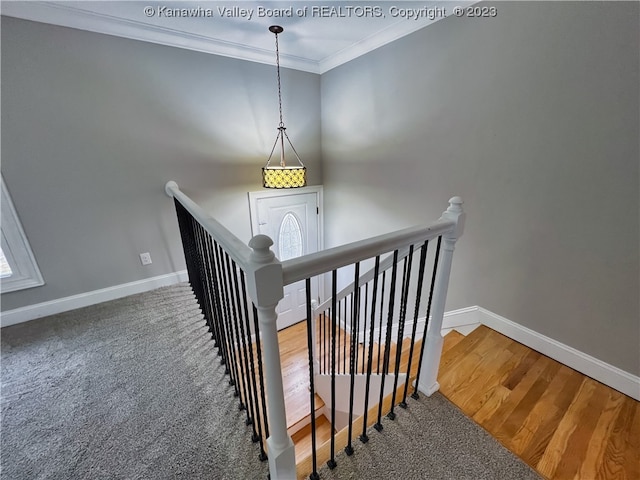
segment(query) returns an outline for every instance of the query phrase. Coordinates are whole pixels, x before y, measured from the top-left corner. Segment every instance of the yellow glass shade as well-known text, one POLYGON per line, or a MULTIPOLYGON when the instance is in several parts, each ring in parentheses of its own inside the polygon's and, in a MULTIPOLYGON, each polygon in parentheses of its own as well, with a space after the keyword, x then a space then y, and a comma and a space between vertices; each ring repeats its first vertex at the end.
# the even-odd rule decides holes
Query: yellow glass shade
POLYGON ((287 166, 283 167, 279 166, 268 166, 262 168, 263 174, 263 186, 266 188, 274 188, 278 189, 287 188, 296 188, 306 186, 306 167, 302 166, 287 166))

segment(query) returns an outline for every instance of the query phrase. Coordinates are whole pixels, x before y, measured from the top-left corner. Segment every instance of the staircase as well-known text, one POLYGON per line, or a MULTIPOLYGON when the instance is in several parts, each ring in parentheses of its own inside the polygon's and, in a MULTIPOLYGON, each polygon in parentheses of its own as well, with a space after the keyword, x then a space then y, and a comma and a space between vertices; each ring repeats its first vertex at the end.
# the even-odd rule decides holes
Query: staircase
MULTIPOLYGON (((311 421, 308 368, 308 349, 305 341, 306 331, 306 322, 301 322, 279 331, 279 336, 285 395, 285 400, 288 432, 294 441, 298 478, 308 477, 311 472, 311 421)), ((331 414, 322 395, 315 394, 316 435, 317 449, 326 453, 318 456, 318 461, 324 463, 330 458, 329 451, 332 430, 330 418, 331 414)), ((410 338, 404 338, 401 348, 400 373, 396 397, 403 398, 407 368, 409 364, 410 338)), ((380 378, 384 348, 377 343, 373 343, 372 378, 380 378)), ((379 387, 371 389, 367 424, 368 428, 377 421, 379 387)), ((393 384, 393 370, 391 364, 386 373, 390 374, 387 378, 382 415, 389 414, 391 404, 393 384)), ((367 348, 360 342, 357 353, 361 360, 358 365, 356 379, 360 378, 362 383, 367 373, 367 348)), ((347 429, 346 418, 336 424, 336 449, 343 449, 347 444, 347 429)), ((351 335, 340 327, 339 337, 341 342, 335 345, 341 349, 341 355, 350 355, 351 335)), ((422 341, 418 341, 414 347, 414 357, 409 378, 410 386, 417 375, 418 366, 417 355, 420 351, 422 341)), ((355 412, 353 427, 358 436, 363 428, 364 412, 355 412)), ((343 386, 336 386, 337 392, 344 391, 348 400, 350 375, 340 374, 343 386)), ((316 375, 316 391, 321 391, 317 384, 328 381, 330 376, 326 374, 316 375)), ((391 341, 390 358, 396 359, 397 344, 391 341)), ((364 384, 358 385, 357 379, 355 391, 364 395, 364 384)), ((317 323, 317 329, 324 328, 320 319, 317 323)), ((408 393, 413 392, 410 387, 408 393)))
POLYGON ((395 406, 404 407, 407 394, 416 395, 418 389, 428 395, 438 390, 437 375, 442 345, 441 328, 455 242, 463 232, 465 215, 460 197, 453 197, 440 219, 426 226, 417 226, 280 262, 271 250, 274 241, 263 235, 257 235, 246 245, 182 192, 175 182, 167 182, 164 190, 174 200, 190 283, 204 316, 236 397, 252 431, 251 440, 260 443, 260 460, 268 460, 271 479, 318 478, 317 465, 326 461, 332 469, 336 464, 336 450, 344 448, 348 455, 355 440, 367 441, 367 426, 382 430, 382 414, 393 420, 395 406), (306 320, 285 340, 277 330, 277 304, 283 297, 283 286, 305 282, 306 320), (311 281, 322 282, 332 291, 330 297, 318 307, 312 306, 311 281), (351 277, 354 282, 337 293, 338 280, 351 277), (426 326, 418 336, 416 326, 422 321, 426 326))

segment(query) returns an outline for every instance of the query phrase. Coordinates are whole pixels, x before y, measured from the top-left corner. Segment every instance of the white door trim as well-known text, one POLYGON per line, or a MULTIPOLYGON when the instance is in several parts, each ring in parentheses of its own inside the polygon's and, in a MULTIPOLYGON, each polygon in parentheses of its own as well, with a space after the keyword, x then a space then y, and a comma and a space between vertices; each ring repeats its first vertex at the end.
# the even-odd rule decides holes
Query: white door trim
MULTIPOLYGON (((317 250, 320 251, 324 249, 324 226, 323 203, 323 186, 319 185, 290 189, 268 189, 252 192, 248 192, 249 206, 252 236, 260 232, 260 228, 257 216, 258 208, 258 200, 269 198, 286 197, 299 195, 316 194, 318 211, 317 214, 317 250)), ((325 298, 325 290, 324 281, 318 278, 317 285, 319 299, 325 298)))
POLYGON ((257 234, 259 231, 258 219, 256 217, 255 212, 257 212, 257 199, 286 196, 291 196, 301 194, 316 193, 318 197, 319 214, 318 215, 318 251, 324 250, 324 228, 323 205, 323 185, 310 186, 292 189, 267 189, 259 191, 248 192, 252 236, 257 234))

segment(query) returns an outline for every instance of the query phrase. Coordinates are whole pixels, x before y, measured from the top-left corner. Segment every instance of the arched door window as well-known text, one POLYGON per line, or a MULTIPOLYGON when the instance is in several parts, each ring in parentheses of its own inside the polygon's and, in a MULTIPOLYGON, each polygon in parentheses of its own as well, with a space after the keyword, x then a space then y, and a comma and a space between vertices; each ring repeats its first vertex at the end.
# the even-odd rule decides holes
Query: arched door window
POLYGON ((280 262, 303 255, 303 247, 302 228, 297 218, 289 211, 283 218, 280 225, 278 238, 279 250, 278 255, 280 262))

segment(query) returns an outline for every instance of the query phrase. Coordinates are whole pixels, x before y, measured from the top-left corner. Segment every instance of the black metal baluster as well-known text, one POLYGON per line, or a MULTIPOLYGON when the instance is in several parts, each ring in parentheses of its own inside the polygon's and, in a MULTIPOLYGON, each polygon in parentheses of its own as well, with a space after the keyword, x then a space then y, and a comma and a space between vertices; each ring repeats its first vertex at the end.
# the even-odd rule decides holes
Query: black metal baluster
POLYGON ((368 402, 370 387, 370 380, 372 372, 374 336, 376 309, 376 299, 378 287, 380 257, 378 255, 375 260, 372 299, 371 320, 369 335, 367 370, 366 382, 365 387, 363 429, 360 439, 361 443, 366 443, 369 439, 366 433, 367 427, 368 406, 368 402))
POLYGON ((403 408, 407 408, 406 398, 410 381, 410 377, 413 360, 413 356, 415 345, 415 339, 418 321, 420 301, 422 294, 426 257, 428 246, 428 241, 425 241, 421 248, 418 275, 418 281, 416 291, 416 299, 414 309, 413 325, 412 330, 408 364, 407 371, 407 376, 405 382, 402 400, 399 405, 403 408))
POLYGON ((352 444, 353 411, 354 403, 354 395, 356 368, 357 342, 357 328, 358 330, 357 320, 359 313, 359 278, 360 264, 358 261, 355 265, 354 290, 354 295, 352 299, 351 330, 350 359, 350 389, 349 408, 348 431, 348 442, 345 448, 345 453, 350 456, 354 452, 352 444))
POLYGON ((228 335, 227 320, 229 316, 228 308, 228 304, 226 300, 226 289, 224 275, 224 251, 220 245, 216 243, 216 275, 218 280, 218 284, 220 311, 220 325, 219 329, 221 336, 221 347, 222 358, 220 363, 225 366, 225 373, 231 377, 230 358, 228 335))
POLYGON ((365 359, 366 352, 365 343, 367 328, 368 308, 369 286, 369 281, 365 285, 364 311, 363 319, 364 323, 362 333, 363 331, 363 339, 362 343, 363 345, 362 354, 361 369, 361 373, 364 374, 366 366, 365 359))
POLYGON ((312 329, 314 328, 312 315, 311 302, 311 281, 308 277, 305 282, 306 290, 306 299, 307 305, 306 309, 307 319, 307 341, 309 364, 310 392, 311 433, 312 449, 312 472, 310 475, 310 480, 319 480, 319 475, 317 471, 316 433, 315 410, 315 396, 314 373, 313 344, 312 329))
POLYGON ((240 395, 239 384, 239 378, 237 369, 237 365, 233 340, 232 317, 233 315, 231 306, 232 302, 230 295, 231 290, 228 265, 229 261, 229 254, 223 251, 223 288, 225 307, 225 328, 227 340, 227 351, 228 355, 227 362, 227 369, 229 370, 230 378, 229 384, 234 387, 234 396, 239 397, 240 395))
POLYGON ((192 218, 192 230, 194 245, 195 260, 198 273, 197 298, 200 309, 206 323, 207 321, 206 303, 205 296, 206 295, 205 282, 203 268, 201 254, 199 247, 199 233, 200 225, 192 218))
POLYGON ((344 324, 343 333, 343 341, 342 345, 343 349, 342 362, 342 373, 346 375, 346 369, 347 347, 347 332, 346 330, 348 313, 347 302, 347 297, 343 298, 344 305, 343 309, 344 313, 344 322, 341 322, 344 324))
POLYGON ((189 279, 189 283, 196 298, 199 304, 201 287, 200 286, 200 274, 197 266, 196 251, 194 238, 193 219, 186 209, 179 203, 177 199, 174 200, 182 242, 189 279))
POLYGON ((211 333, 211 337, 214 342, 214 347, 218 346, 216 330, 216 313, 215 309, 216 299, 216 295, 214 283, 213 266, 213 259, 210 252, 209 243, 211 236, 208 232, 206 232, 202 239, 202 248, 203 256, 205 260, 206 272, 209 309, 209 332, 211 333))
POLYGON ((330 327, 331 323, 331 318, 333 318, 332 311, 330 307, 328 310, 329 318, 325 325, 325 333, 326 351, 326 355, 324 359, 324 369, 323 373, 325 374, 330 373, 329 368, 330 357, 331 351, 331 331, 330 327))
MULTIPOLYGON (((261 457, 264 453, 264 448, 262 434, 262 422, 259 407, 258 392, 256 378, 254 342, 247 342, 248 356, 249 360, 252 395, 253 402, 251 406, 253 414, 253 433, 252 440, 254 443, 260 441, 261 457)), ((245 276, 244 274, 240 276, 243 302, 243 308, 246 331, 246 335, 250 338, 251 325, 249 317, 248 301, 245 276)))
POLYGON ((381 381, 377 421, 374 427, 377 431, 381 431, 383 427, 381 423, 382 411, 383 404, 385 379, 388 372, 389 362, 393 315, 395 300, 395 295, 397 271, 397 263, 398 251, 394 250, 393 259, 392 275, 390 285, 387 325, 385 340, 384 357, 381 381))
POLYGON ((205 245, 206 239, 209 235, 200 224, 197 224, 198 228, 198 246, 199 256, 201 260, 201 264, 204 293, 203 298, 204 302, 205 320, 208 326, 208 330, 213 340, 213 314, 211 292, 211 279, 209 269, 210 266, 206 251, 205 245))
POLYGON ((206 298, 206 278, 204 271, 201 247, 201 230, 202 228, 198 222, 192 222, 195 251, 195 255, 197 266, 199 273, 199 297, 198 301, 200 308, 202 314, 206 324, 208 325, 209 323, 206 298))
POLYGON ((246 425, 251 425, 252 421, 250 407, 251 401, 248 374, 248 360, 246 357, 246 341, 244 337, 244 329, 242 319, 242 315, 237 264, 231 259, 230 266, 230 274, 233 280, 233 291, 235 299, 234 309, 234 327, 236 339, 236 349, 239 366, 239 370, 241 377, 241 391, 244 398, 244 405, 241 401, 241 406, 246 412, 246 425))
MULTIPOLYGON (((191 288, 220 355, 226 371, 234 388, 234 396, 240 396, 241 408, 247 408, 247 424, 253 424, 253 441, 260 440, 262 461, 267 458, 264 446, 258 404, 254 357, 248 353, 247 338, 250 328, 246 290, 244 275, 227 253, 219 246, 207 231, 175 198, 174 200, 191 288), (242 282, 242 295, 241 297, 238 275, 242 282)), ((265 437, 269 437, 261 354, 257 313, 254 306, 254 320, 256 332, 259 363, 265 437)))
MULTIPOLYGON (((413 256, 413 245, 411 245, 409 251, 408 257, 405 257, 404 263, 403 280, 401 295, 400 313, 399 317, 394 376, 394 384, 392 392, 392 398, 390 411, 387 415, 388 419, 395 420, 395 415, 394 410, 398 385, 398 381, 402 352, 402 347, 404 339, 404 331, 406 319, 406 306, 407 306, 411 275, 413 256)), ((407 372, 407 377, 409 376, 409 372, 407 372)))
POLYGON ((222 343, 221 326, 222 312, 220 302, 220 292, 219 279, 217 275, 217 264, 218 260, 216 255, 217 245, 211 236, 208 236, 207 241, 207 247, 212 264, 211 267, 211 274, 213 290, 212 292, 214 301, 213 310, 214 323, 213 321, 215 341, 215 346, 218 347, 218 355, 222 355, 222 343))
MULTIPOLYGON (((335 431, 336 411, 335 386, 336 364, 336 347, 335 343, 336 339, 336 318, 335 314, 332 318, 332 331, 331 335, 332 341, 331 358, 331 431, 330 454, 330 458, 327 463, 327 464, 330 469, 334 469, 337 465, 335 458, 335 431)), ((334 313, 337 311, 336 300, 337 290, 337 270, 332 270, 332 308, 334 313)))
POLYGON ((331 325, 333 314, 331 307, 328 310, 329 315, 325 327, 326 352, 324 374, 330 374, 331 345, 332 344, 331 333, 331 325))
POLYGON ((337 373, 340 374, 340 369, 341 361, 340 363, 341 343, 341 329, 342 309, 341 310, 342 301, 338 301, 336 310, 337 314, 337 320, 336 318, 337 324, 337 373))
MULTIPOLYGON (((263 362, 262 357, 260 334, 257 309, 253 303, 254 330, 256 337, 257 361, 259 369, 259 374, 261 398, 262 410, 262 418, 264 422, 265 432, 265 437, 268 438, 269 436, 268 420, 265 395, 266 393, 264 382, 263 362)), ((266 459, 266 454, 263 458, 266 459)))
POLYGON ((319 373, 325 374, 327 370, 326 365, 326 359, 328 355, 327 333, 327 310, 325 310, 322 315, 322 321, 321 328, 323 333, 322 340, 322 354, 320 358, 321 362, 321 372, 319 373))
POLYGON ((193 262, 193 253, 191 247, 191 243, 188 232, 189 230, 188 223, 190 223, 187 213, 183 206, 174 197, 174 202, 180 235, 181 237, 183 250, 190 284, 195 280, 195 274, 193 271, 194 267, 193 262))
POLYGON ((203 242, 202 246, 206 265, 206 272, 208 297, 210 322, 210 329, 211 335, 214 342, 214 347, 218 347, 218 355, 220 352, 220 321, 221 317, 219 289, 216 267, 216 257, 213 251, 212 243, 213 241, 211 235, 207 233, 203 238, 203 242))
POLYGON ((420 354, 417 374, 416 376, 414 390, 411 396, 415 399, 419 399, 418 387, 424 352, 426 344, 426 336, 428 328, 434 289, 437 271, 439 257, 442 237, 439 235, 436 250, 432 278, 429 295, 427 310, 420 354))
POLYGON ((215 265, 217 284, 218 307, 219 313, 218 329, 220 337, 220 344, 219 353, 222 357, 220 363, 225 366, 225 374, 230 375, 228 358, 229 359, 226 323, 227 316, 224 287, 224 280, 222 275, 223 271, 223 251, 221 246, 214 242, 214 252, 216 260, 215 265))
POLYGON ((377 362, 377 372, 379 375, 380 371, 381 350, 382 342, 382 330, 384 306, 384 299, 386 280, 386 269, 382 273, 382 287, 380 305, 379 329, 378 336, 377 362))
POLYGON ((324 311, 318 315, 318 321, 316 326, 317 330, 317 335, 316 340, 317 338, 318 361, 318 374, 323 374, 323 357, 324 353, 323 344, 323 333, 324 311))
MULTIPOLYGON (((350 348, 349 355, 353 355, 353 366, 351 366, 351 371, 357 373, 358 373, 358 340, 360 337, 360 319, 354 315, 351 321, 352 326, 351 329, 351 337, 352 342, 350 346, 356 345, 355 348, 350 348), (353 342, 353 338, 355 335, 355 344, 353 342), (350 350, 355 350, 355 353, 354 353, 350 350)), ((357 295, 354 296, 353 301, 352 311, 356 312, 356 310, 360 316, 360 302, 362 302, 362 295, 360 295, 362 290, 362 286, 359 286, 357 295)))

